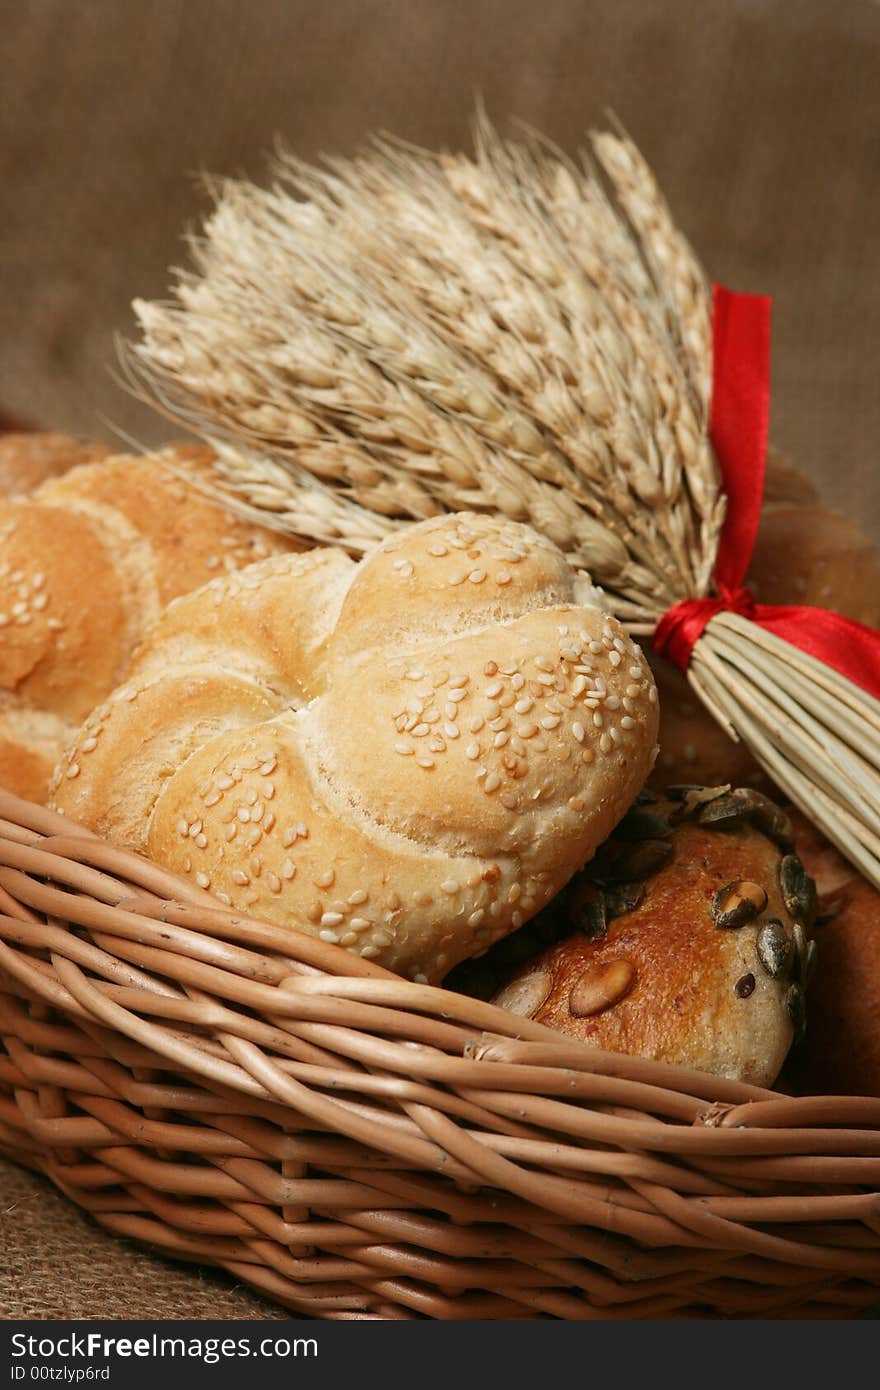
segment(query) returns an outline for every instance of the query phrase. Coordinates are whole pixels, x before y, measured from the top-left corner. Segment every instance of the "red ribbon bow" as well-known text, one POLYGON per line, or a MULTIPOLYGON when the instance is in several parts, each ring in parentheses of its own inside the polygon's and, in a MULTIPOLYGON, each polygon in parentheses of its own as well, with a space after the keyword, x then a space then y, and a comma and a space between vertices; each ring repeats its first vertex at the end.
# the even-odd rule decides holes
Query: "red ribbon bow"
POLYGON ((718 459, 728 508, 720 539, 715 569, 716 596, 685 600, 672 607, 659 621, 653 636, 654 649, 685 671, 695 644, 711 619, 723 610, 738 613, 836 670, 880 700, 880 631, 828 610, 802 605, 770 605, 757 602, 743 583, 755 544, 763 496, 770 395, 770 298, 762 296, 738 294, 717 285, 713 286, 713 374, 710 435, 718 459))

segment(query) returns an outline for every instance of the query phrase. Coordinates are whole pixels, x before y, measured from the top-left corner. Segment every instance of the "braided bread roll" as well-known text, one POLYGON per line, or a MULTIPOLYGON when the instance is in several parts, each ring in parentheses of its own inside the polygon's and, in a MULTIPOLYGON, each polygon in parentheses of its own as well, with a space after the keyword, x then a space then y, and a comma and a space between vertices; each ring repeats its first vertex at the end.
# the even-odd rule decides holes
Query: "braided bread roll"
MULTIPOLYGON (((64 746, 88 712, 122 680, 134 649, 170 599, 206 583, 215 573, 239 568, 271 553, 293 549, 292 543, 240 520, 197 490, 208 476, 210 453, 201 447, 179 446, 142 458, 119 456, 73 468, 62 476, 48 478, 32 495, 0 500, 0 785, 31 800, 45 801, 48 780, 64 746)), ((24 436, 25 454, 34 454, 35 441, 24 436)))
POLYGON ((53 794, 56 807, 110 838, 187 875, 230 905, 320 936, 417 980, 435 982, 459 960, 482 951, 541 907, 590 856, 630 805, 651 766, 657 729, 656 691, 644 657, 552 544, 523 525, 460 513, 398 531, 358 566, 336 550, 273 558, 172 603, 136 658, 129 680, 86 723, 59 766, 53 794))

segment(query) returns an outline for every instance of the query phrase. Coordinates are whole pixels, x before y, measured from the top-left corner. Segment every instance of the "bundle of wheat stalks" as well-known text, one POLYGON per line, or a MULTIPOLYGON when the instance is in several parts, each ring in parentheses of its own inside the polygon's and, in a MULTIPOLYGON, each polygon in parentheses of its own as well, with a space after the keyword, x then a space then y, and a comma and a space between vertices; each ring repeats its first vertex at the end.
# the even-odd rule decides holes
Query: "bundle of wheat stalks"
MULTIPOLYGON (((218 452, 218 480, 246 510, 315 544, 339 544, 360 555, 398 525, 448 510, 496 511, 545 531, 602 590, 601 601, 637 635, 646 636, 677 600, 709 594, 725 507, 708 431, 712 365, 711 300, 706 278, 636 147, 621 134, 597 133, 580 167, 536 137, 504 141, 482 116, 476 124, 474 157, 433 154, 379 139, 361 157, 311 166, 284 152, 277 156, 271 189, 231 180, 214 186, 214 208, 191 248, 195 270, 179 273, 169 303, 136 303, 143 341, 122 351, 132 385, 167 414, 211 440, 218 452)), ((693 652, 688 679, 731 735, 743 738, 772 777, 874 883, 880 885, 880 704, 837 673, 732 613, 714 617, 693 652)))

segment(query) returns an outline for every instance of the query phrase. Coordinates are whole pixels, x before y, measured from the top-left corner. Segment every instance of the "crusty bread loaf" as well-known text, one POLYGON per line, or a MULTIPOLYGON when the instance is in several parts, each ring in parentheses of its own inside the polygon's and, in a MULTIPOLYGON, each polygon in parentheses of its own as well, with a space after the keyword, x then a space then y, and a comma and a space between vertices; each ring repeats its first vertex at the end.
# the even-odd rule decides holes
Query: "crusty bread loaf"
MULTIPOLYGON (((880 625, 880 552, 855 522, 820 505, 813 487, 796 469, 775 454, 770 454, 761 521, 747 581, 758 601, 776 604, 804 604, 829 608, 871 626, 880 625)), ((693 781, 696 776, 708 783, 749 784, 770 789, 770 783, 745 746, 730 739, 698 699, 679 670, 663 658, 649 654, 661 700, 660 752, 651 782, 659 788, 669 783, 693 781)))
POLYGON ((213 575, 294 546, 264 530, 244 523, 196 490, 208 471, 209 452, 197 446, 178 446, 144 458, 116 457, 84 465, 43 482, 33 495, 0 501, 0 785, 33 800, 44 801, 50 774, 65 742, 86 715, 123 677, 133 650, 170 599, 203 584, 213 575))
POLYGON ((0 432, 0 498, 31 493, 46 479, 66 472, 79 465, 97 461, 109 455, 111 451, 107 445, 84 441, 60 433, 0 432))
POLYGON ((543 906, 610 832, 642 785, 656 747, 656 692, 643 656, 617 623, 594 606, 595 593, 575 577, 560 551, 529 528, 492 518, 461 514, 420 523, 395 534, 358 567, 336 550, 270 559, 172 603, 134 661, 129 681, 89 718, 58 767, 55 804, 89 827, 193 878, 232 905, 324 937, 415 979, 437 981, 461 958, 481 951, 543 906))
POLYGON ((645 1056, 759 1084, 774 1082, 803 1013, 802 983, 814 908, 813 891, 796 858, 783 854, 766 830, 788 845, 786 819, 750 792, 718 795, 696 791, 686 800, 643 802, 625 817, 613 839, 548 911, 549 924, 538 919, 522 933, 526 950, 529 934, 561 933, 561 938, 520 963, 495 996, 494 1003, 605 1050, 645 1056))

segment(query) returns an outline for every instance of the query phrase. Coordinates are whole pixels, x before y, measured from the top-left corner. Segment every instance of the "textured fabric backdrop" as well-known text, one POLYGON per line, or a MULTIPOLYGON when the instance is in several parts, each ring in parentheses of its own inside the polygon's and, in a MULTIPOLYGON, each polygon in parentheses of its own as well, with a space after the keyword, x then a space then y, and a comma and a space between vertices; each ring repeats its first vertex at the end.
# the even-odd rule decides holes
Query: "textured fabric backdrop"
MULTIPOLYGON (((610 106, 650 158, 675 211, 714 279, 775 295, 773 436, 818 483, 827 499, 855 515, 880 540, 880 476, 875 461, 880 422, 880 284, 877 231, 880 224, 880 6, 873 0, 467 0, 154 0, 142 5, 90 0, 0 0, 3 41, 0 79, 0 408, 46 426, 108 436, 114 427, 149 443, 164 437, 164 426, 123 395, 110 376, 114 333, 131 329, 130 298, 163 294, 167 265, 181 259, 180 232, 206 206, 192 178, 198 170, 262 176, 265 152, 278 132, 303 155, 352 150, 377 126, 431 147, 463 145, 476 92, 498 122, 518 115, 571 151, 610 106)), ((271 1307, 213 1275, 194 1275, 109 1241, 37 1180, 0 1164, 0 1314, 11 1316, 159 1315, 272 1316, 271 1307)))

